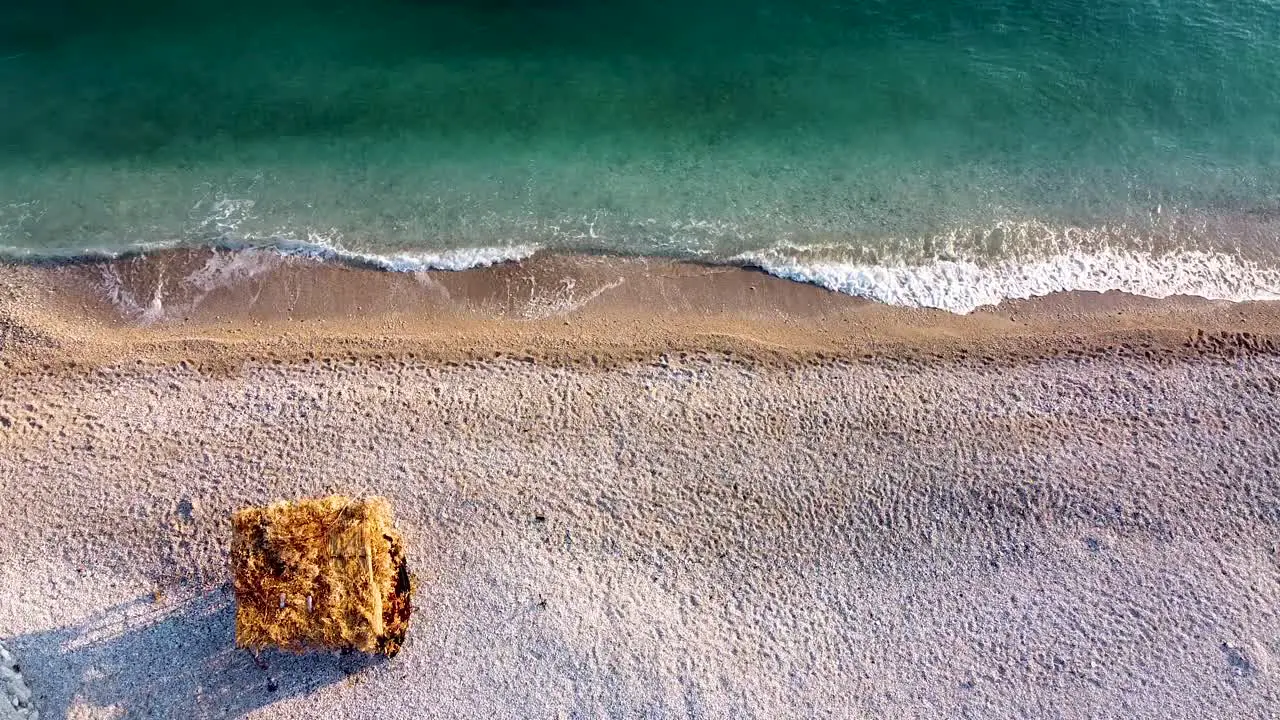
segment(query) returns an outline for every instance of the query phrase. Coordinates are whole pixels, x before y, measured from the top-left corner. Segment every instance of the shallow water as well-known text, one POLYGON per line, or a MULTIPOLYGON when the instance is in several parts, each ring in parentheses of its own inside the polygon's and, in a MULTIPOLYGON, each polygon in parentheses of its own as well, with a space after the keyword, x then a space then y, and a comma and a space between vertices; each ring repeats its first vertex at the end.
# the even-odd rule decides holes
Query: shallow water
POLYGON ((1262 0, 861 1, 773 0, 650 2, 392 0, 158 3, 23 0, 0 8, 0 242, 10 257, 64 256, 178 244, 268 244, 402 268, 465 265, 524 255, 537 248, 655 254, 761 265, 777 273, 884 300, 965 310, 984 302, 1060 289, 1122 289, 1149 294, 1184 292, 1236 299, 1280 296, 1280 8, 1262 0))

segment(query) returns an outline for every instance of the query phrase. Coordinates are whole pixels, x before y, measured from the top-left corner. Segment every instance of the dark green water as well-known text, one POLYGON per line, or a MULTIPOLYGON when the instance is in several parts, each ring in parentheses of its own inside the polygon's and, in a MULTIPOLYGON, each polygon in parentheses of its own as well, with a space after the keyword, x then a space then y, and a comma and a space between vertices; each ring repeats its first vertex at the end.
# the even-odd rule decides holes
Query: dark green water
POLYGON ((274 245, 299 251, 326 248, 369 255, 396 267, 457 266, 543 247, 656 254, 761 264, 776 272, 883 299, 965 309, 981 301, 1074 287, 1245 298, 1280 294, 1280 5, 1270 0, 978 0, 974 2, 769 0, 711 1, 451 0, 111 2, 21 0, 0 8, 0 247, 11 256, 69 255, 171 244, 274 245))

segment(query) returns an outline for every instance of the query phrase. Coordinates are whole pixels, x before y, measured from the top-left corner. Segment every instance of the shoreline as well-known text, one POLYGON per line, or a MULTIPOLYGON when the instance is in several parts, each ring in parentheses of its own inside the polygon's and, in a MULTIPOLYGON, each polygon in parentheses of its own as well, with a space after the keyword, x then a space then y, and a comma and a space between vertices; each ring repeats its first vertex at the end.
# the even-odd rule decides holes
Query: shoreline
POLYGON ((708 265, 660 258, 539 253, 529 259, 473 269, 401 273, 282 255, 272 251, 167 250, 109 260, 30 264, 0 264, 0 315, 7 352, 0 352, 0 371, 23 372, 141 360, 216 370, 254 362, 292 362, 344 358, 393 358, 455 363, 503 357, 559 365, 607 366, 650 361, 670 354, 706 352, 771 365, 894 358, 914 362, 970 360, 1014 363, 1061 356, 1133 355, 1147 358, 1280 353, 1280 301, 1229 302, 1182 296, 1159 300, 1120 293, 1066 292, 985 307, 968 314, 888 305, 777 277, 753 268, 708 265))

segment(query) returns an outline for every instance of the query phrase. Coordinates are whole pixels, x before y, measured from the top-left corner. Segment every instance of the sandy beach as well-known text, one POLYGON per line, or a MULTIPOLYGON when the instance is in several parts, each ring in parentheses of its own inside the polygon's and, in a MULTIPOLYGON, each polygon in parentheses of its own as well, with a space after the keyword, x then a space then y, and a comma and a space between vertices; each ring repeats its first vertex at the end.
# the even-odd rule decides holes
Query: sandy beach
POLYGON ((0 640, 16 657, 42 718, 885 717, 1274 718, 1280 701, 1280 305, 1074 293, 1002 304, 967 315, 878 305, 743 269, 648 259, 542 255, 521 263, 463 272, 390 273, 251 252, 198 251, 75 264, 0 266, 0 607, 0 640), (386 496, 394 505, 418 582, 414 623, 403 653, 391 660, 236 651, 227 561, 231 512, 247 505, 327 493, 386 496))

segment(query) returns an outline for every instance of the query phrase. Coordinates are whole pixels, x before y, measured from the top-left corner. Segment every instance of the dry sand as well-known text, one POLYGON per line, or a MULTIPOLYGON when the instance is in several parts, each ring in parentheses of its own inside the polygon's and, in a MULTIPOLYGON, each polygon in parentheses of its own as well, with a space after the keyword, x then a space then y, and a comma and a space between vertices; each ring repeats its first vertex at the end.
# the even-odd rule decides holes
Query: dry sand
POLYGON ((1006 305, 966 317, 884 308, 740 270, 597 258, 551 258, 473 273, 402 276, 266 259, 203 284, 199 272, 249 260, 176 254, 138 261, 56 268, 4 267, 0 307, 0 639, 17 655, 43 717, 409 718, 414 717, 1034 717, 1273 718, 1280 715, 1280 363, 1277 306, 1071 295, 1006 305), (415 624, 399 657, 251 655, 233 649, 233 600, 226 587, 230 512, 249 503, 333 492, 391 498, 418 578, 415 624))

